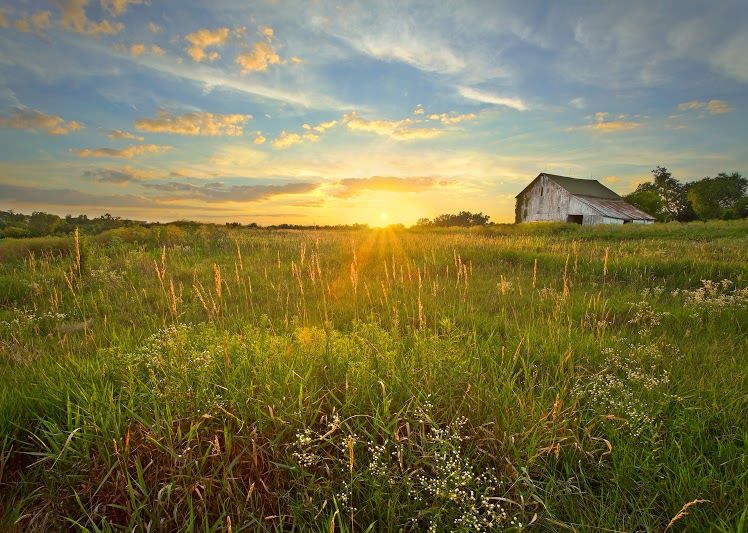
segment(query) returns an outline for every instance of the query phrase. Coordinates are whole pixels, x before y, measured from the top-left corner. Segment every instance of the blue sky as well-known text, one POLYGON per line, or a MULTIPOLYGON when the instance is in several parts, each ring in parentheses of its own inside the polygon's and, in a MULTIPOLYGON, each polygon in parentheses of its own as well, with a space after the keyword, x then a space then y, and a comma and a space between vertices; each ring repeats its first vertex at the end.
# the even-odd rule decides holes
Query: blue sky
POLYGON ((497 222, 513 220, 514 195, 541 171, 600 180, 621 194, 631 191, 657 165, 667 166, 679 179, 690 180, 724 171, 748 172, 748 52, 748 8, 747 2, 348 2, 269 1, 159 2, 155 0, 0 1, 0 209, 95 215, 104 213, 146 220, 198 219, 208 221, 319 224, 352 223, 414 223, 417 219, 463 209, 487 213, 497 222))

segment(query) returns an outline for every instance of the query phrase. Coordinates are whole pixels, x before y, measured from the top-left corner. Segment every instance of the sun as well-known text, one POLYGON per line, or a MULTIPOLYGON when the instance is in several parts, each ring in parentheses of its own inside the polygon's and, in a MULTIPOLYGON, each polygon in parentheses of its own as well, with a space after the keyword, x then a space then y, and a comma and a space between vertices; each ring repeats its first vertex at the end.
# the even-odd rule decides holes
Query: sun
POLYGON ((382 223, 386 223, 388 219, 388 214, 385 212, 380 212, 380 217, 379 215, 380 220, 382 223))

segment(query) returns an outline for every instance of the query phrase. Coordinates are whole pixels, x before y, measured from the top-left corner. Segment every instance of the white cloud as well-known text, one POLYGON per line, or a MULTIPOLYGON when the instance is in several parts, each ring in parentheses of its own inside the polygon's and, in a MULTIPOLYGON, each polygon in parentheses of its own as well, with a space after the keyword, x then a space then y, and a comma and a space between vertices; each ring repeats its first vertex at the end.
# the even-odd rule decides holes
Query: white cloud
POLYGON ((520 98, 498 95, 487 91, 479 90, 470 87, 460 86, 458 88, 459 94, 465 98, 479 102, 508 107, 521 111, 525 111, 529 109, 528 105, 520 98))

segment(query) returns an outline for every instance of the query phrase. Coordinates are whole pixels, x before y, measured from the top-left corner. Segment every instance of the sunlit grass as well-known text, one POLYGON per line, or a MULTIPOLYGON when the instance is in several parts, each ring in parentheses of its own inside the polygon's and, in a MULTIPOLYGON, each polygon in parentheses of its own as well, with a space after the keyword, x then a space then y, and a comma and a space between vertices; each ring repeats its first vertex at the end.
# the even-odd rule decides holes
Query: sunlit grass
POLYGON ((697 500, 671 529, 735 531, 747 513, 748 378, 745 371, 748 315, 748 227, 744 221, 639 228, 585 228, 561 225, 510 226, 473 230, 394 230, 282 232, 127 228, 80 240, 80 270, 73 238, 0 241, 0 524, 19 530, 229 530, 356 530, 560 529, 663 530, 687 503, 697 500))

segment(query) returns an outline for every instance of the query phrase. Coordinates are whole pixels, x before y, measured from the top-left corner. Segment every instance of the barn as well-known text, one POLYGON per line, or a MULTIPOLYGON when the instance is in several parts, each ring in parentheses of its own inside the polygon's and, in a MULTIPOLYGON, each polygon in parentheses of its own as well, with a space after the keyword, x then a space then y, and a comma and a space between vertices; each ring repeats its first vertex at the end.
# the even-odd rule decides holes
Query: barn
POLYGON ((619 195, 596 180, 574 178, 545 173, 541 173, 516 196, 515 222, 529 222, 540 221, 577 223, 583 225, 606 224, 649 224, 654 222, 654 217, 627 203, 619 195))

